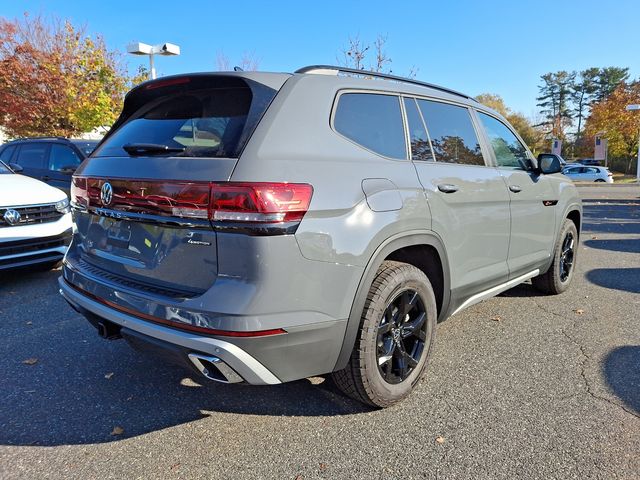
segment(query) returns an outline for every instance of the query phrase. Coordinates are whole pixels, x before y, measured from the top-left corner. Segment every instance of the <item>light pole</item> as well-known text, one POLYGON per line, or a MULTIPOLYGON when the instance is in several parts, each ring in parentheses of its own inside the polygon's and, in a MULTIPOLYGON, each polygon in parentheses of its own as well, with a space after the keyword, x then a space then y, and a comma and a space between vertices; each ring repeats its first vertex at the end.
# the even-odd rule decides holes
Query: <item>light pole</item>
MULTIPOLYGON (((639 143, 638 147, 637 166, 637 177, 636 181, 640 184, 640 132, 639 134, 639 143)), ((640 104, 632 104, 626 106, 626 110, 631 111, 633 111, 640 110, 640 104)))
POLYGON ((173 56, 180 55, 180 47, 174 44, 168 43, 160 44, 154 46, 139 42, 138 42, 127 45, 127 52, 134 55, 148 55, 149 57, 150 70, 152 79, 156 79, 156 72, 154 62, 154 55, 173 56))

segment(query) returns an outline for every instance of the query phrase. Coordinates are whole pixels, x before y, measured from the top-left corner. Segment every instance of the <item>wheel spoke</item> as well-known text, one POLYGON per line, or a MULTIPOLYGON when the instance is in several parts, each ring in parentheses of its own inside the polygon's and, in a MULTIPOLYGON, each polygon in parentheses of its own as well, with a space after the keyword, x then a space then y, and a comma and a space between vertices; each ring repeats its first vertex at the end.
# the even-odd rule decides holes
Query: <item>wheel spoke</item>
POLYGON ((386 323, 381 323, 378 328, 378 335, 382 335, 386 334, 390 332, 393 325, 392 321, 387 320, 386 323))
POLYGON ((406 353, 405 352, 407 362, 409 366, 409 367, 414 368, 418 365, 418 361, 415 360, 410 354, 406 353))
POLYGON ((416 303, 418 299, 418 293, 414 291, 408 291, 402 294, 400 308, 399 307, 400 312, 399 319, 404 321, 404 317, 414 308, 416 303))
POLYGON ((378 362, 379 366, 381 366, 390 361, 396 349, 396 345, 392 338, 389 338, 384 341, 383 347, 384 347, 382 354, 380 354, 378 358, 378 362))
POLYGON ((416 335, 423 325, 425 321, 426 317, 426 312, 422 312, 413 320, 403 325, 403 330, 402 334, 403 338, 410 337, 408 336, 416 335))

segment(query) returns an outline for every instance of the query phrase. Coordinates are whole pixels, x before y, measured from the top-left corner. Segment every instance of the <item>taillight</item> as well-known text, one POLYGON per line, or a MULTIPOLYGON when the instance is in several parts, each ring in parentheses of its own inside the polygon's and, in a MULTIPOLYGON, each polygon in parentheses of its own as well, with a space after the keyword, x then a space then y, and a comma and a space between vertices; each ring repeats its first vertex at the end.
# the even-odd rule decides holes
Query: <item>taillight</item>
POLYGON ((308 210, 313 192, 312 185, 295 183, 201 182, 167 181, 119 179, 109 180, 97 178, 73 177, 71 189, 71 202, 74 207, 98 209, 96 213, 101 213, 104 209, 166 217, 210 220, 216 225, 243 224, 250 228, 250 224, 259 224, 260 228, 271 225, 296 226, 308 210), (103 187, 109 182, 109 195, 103 195, 103 187))
POLYGON ((82 177, 73 177, 72 180, 70 192, 70 202, 72 207, 88 207, 89 203, 87 188, 87 179, 82 177))
POLYGON ((280 223, 301 220, 308 209, 313 192, 312 186, 308 184, 280 183, 246 183, 226 182, 226 183, 211 183, 211 206, 210 219, 215 222, 241 222, 280 223))

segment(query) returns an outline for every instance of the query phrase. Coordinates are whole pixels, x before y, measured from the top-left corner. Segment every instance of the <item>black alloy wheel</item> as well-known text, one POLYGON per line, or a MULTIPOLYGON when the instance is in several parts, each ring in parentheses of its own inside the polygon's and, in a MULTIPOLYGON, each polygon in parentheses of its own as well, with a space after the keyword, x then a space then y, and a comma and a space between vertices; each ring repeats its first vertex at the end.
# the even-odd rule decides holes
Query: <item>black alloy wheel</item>
POLYGON ((424 302, 417 291, 409 289, 399 293, 387 306, 377 332, 377 354, 378 368, 382 377, 387 383, 396 384, 404 381, 411 373, 419 363, 424 350, 427 336, 427 314, 424 302))

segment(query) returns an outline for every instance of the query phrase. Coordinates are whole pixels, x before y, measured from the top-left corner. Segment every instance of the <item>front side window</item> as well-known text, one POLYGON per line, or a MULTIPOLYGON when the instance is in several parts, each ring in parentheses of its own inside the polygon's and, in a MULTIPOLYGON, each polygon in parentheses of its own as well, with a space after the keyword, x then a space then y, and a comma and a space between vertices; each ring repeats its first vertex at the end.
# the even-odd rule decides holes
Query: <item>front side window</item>
POLYGON ((0 174, 9 174, 14 173, 9 169, 10 168, 6 165, 1 161, 0 162, 0 174))
POLYGON ((339 98, 333 122, 336 131, 358 144, 382 156, 400 159, 406 158, 406 144, 402 116, 398 96, 364 93, 344 93, 339 98))
POLYGON ((17 163, 24 168, 44 168, 46 155, 48 148, 48 144, 44 143, 33 143, 31 144, 24 144, 20 146, 16 162, 17 163))
POLYGON ((498 120, 481 112, 478 112, 480 120, 484 127, 496 158, 497 166, 527 170, 531 169, 531 163, 524 146, 511 131, 508 127, 498 120))
POLYGON ((77 167, 81 162, 81 160, 75 152, 68 146, 57 144, 53 144, 51 148, 49 160, 49 170, 56 171, 61 171, 65 169, 77 167))
POLYGON ((405 109, 407 118, 412 156, 413 160, 431 161, 434 160, 428 136, 420 113, 417 107, 416 100, 412 98, 404 98, 405 109))
POLYGON ((479 142, 468 109, 463 107, 426 100, 419 99, 418 104, 430 136, 436 161, 441 162, 475 165, 485 165, 479 142))

